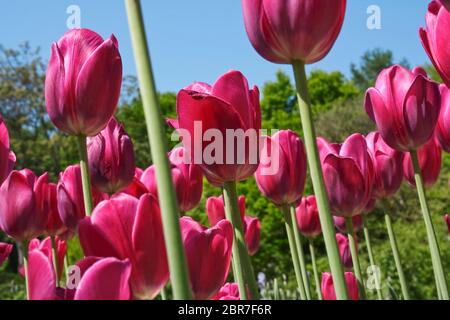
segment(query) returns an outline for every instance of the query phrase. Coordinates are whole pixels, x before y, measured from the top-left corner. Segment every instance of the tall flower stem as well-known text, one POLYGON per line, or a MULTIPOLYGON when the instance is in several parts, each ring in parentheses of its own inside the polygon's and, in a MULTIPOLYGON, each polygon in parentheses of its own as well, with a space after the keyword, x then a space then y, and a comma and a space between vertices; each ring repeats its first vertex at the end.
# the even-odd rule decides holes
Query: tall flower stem
POLYGON ((329 263, 331 271, 337 299, 340 300, 347 300, 348 296, 342 263, 340 257, 336 240, 334 226, 330 210, 322 172, 321 165, 316 140, 315 128, 313 122, 307 85, 307 81, 304 62, 299 61, 294 61, 292 65, 296 83, 297 94, 302 125, 308 161, 313 187, 317 202, 321 226, 329 263))
POLYGON ((353 267, 355 274, 355 276, 358 282, 361 299, 366 300, 366 295, 364 281, 362 274, 358 255, 358 251, 357 247, 353 228, 352 217, 346 217, 346 224, 348 235, 349 244, 352 258, 353 267))
POLYGON ((163 125, 163 118, 159 104, 150 58, 140 2, 139 0, 125 0, 131 37, 139 81, 147 130, 153 162, 155 166, 159 201, 160 205, 163 224, 164 234, 174 299, 190 299, 192 296, 190 291, 188 270, 181 235, 179 220, 179 212, 167 156, 167 143, 163 125))
POLYGON ((244 300, 248 299, 247 289, 248 289, 251 300, 259 300, 259 292, 249 254, 248 253, 244 235, 242 220, 241 219, 235 182, 226 182, 223 187, 224 204, 226 217, 232 224, 234 233, 233 246, 233 266, 237 279, 241 299, 244 300))
POLYGON ((304 287, 305 287, 305 291, 307 300, 311 300, 311 293, 309 280, 306 267, 305 256, 303 249, 302 237, 298 228, 297 219, 296 217, 295 206, 291 205, 290 211, 291 215, 291 219, 293 224, 293 229, 296 247, 297 249, 297 255, 299 260, 301 273, 304 287))
POLYGON ((366 217, 363 213, 362 217, 363 221, 363 231, 367 248, 369 259, 370 264, 374 273, 376 290, 378 300, 383 300, 383 298, 381 290, 381 282, 380 275, 381 273, 379 267, 376 265, 373 252, 372 249, 369 231, 366 221, 366 217))
POLYGON ((298 257, 298 252, 296 246, 295 238, 294 233, 294 228, 289 206, 287 204, 281 208, 284 214, 285 224, 291 255, 292 263, 293 261, 294 270, 301 299, 303 300, 307 300, 307 298, 302 276, 300 264, 298 257))
POLYGON ((28 241, 24 241, 22 244, 23 258, 22 256, 23 262, 24 272, 25 282, 26 292, 26 296, 27 300, 30 300, 29 283, 29 277, 28 270, 29 272, 28 263, 28 241))
POLYGON ((316 261, 315 251, 315 247, 312 239, 309 239, 309 247, 311 259, 313 270, 314 277, 316 290, 317 296, 319 300, 322 300, 321 286, 320 283, 318 271, 316 261))
POLYGON ((60 286, 58 284, 59 276, 58 278, 59 273, 58 272, 59 268, 58 261, 57 252, 57 248, 56 243, 55 236, 51 236, 52 251, 52 255, 53 263, 54 268, 57 281, 56 282, 56 287, 60 286))
POLYGON ((93 201, 92 196, 91 181, 89 172, 88 161, 88 156, 86 142, 86 136, 82 135, 77 137, 78 148, 79 150, 80 164, 80 168, 82 180, 83 199, 84 199, 85 212, 87 216, 91 215, 93 208, 93 201))
POLYGON ((409 293, 408 288, 406 283, 406 279, 404 274, 398 249, 396 237, 393 228, 391 218, 389 214, 385 214, 385 221, 391 247, 394 258, 395 263, 399 279, 404 300, 409 300, 409 293))
POLYGON ((439 248, 427 201, 420 167, 418 157, 416 151, 411 151, 411 158, 415 174, 415 181, 423 216, 426 228, 430 252, 434 269, 434 274, 443 300, 449 300, 449 294, 445 274, 443 269, 441 257, 439 248))

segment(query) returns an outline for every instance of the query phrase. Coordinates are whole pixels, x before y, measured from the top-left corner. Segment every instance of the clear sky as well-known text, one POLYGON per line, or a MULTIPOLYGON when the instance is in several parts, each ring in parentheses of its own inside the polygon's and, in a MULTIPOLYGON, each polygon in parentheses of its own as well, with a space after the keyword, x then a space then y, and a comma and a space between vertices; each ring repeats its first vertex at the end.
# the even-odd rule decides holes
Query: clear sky
MULTIPOLYGON (((240 0, 142 0, 144 14, 158 89, 162 91, 176 91, 194 81, 212 82, 221 74, 231 69, 241 70, 248 78, 251 84, 259 85, 273 78, 277 69, 289 70, 286 66, 276 65, 263 60, 254 50, 247 39, 243 23, 240 0)), ((393 50, 396 59, 407 58, 413 66, 429 61, 420 43, 418 32, 419 27, 423 25, 428 0, 348 0, 344 27, 331 53, 322 61, 311 67, 329 70, 339 70, 348 76, 350 62, 358 62, 361 55, 368 49, 379 47, 393 50), (369 6, 375 4, 381 8, 381 30, 369 30, 365 24, 369 15, 365 12, 369 6)), ((106 37, 114 33, 118 39, 123 60, 125 74, 135 74, 135 69, 123 0, 15 0, 0 2, 0 44, 9 47, 14 47, 25 41, 30 41, 31 46, 41 46, 43 58, 48 59, 50 44, 57 40, 67 30, 66 21, 69 16, 66 12, 69 5, 78 5, 81 10, 81 26, 92 29, 106 37)))

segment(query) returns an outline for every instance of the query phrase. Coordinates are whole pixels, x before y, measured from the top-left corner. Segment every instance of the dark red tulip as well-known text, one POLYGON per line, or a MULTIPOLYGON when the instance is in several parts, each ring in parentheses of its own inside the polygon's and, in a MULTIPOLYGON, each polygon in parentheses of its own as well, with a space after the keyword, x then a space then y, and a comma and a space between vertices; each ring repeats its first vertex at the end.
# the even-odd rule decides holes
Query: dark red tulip
POLYGON ((351 253, 349 243, 348 237, 345 235, 340 233, 336 233, 336 238, 342 263, 344 267, 345 268, 351 270, 353 266, 351 253))
MULTIPOLYGON (((430 139, 426 144, 419 148, 417 152, 423 180, 425 187, 431 187, 436 183, 440 173, 442 162, 442 151, 436 140, 437 139, 430 139)), ((415 182, 414 171, 412 163, 410 154, 406 152, 403 162, 403 166, 404 176, 406 180, 410 185, 415 186, 415 182)))
POLYGON ((434 66, 447 86, 450 86, 450 50, 448 46, 448 40, 450 20, 450 1, 446 0, 441 0, 439 1, 432 1, 429 5, 425 18, 426 22, 426 29, 420 28, 419 32, 422 44, 434 66))
POLYGON ((0 117, 0 186, 7 177, 12 170, 14 166, 15 162, 15 155, 10 150, 9 134, 6 125, 1 116, 0 117))
POLYGON ((222 220, 208 230, 190 217, 185 216, 180 219, 182 237, 185 249, 190 277, 191 286, 195 299, 200 300, 209 299, 215 296, 226 281, 230 269, 233 235, 233 229, 231 223, 227 220, 222 220))
POLYGON ((212 299, 213 300, 240 300, 239 290, 238 285, 237 283, 226 283, 212 299))
POLYGON ((296 211, 297 225, 299 230, 303 236, 312 238, 317 236, 321 234, 321 227, 317 205, 315 196, 311 195, 312 196, 304 197, 302 198, 300 204, 296 207, 296 211))
MULTIPOLYGON (((226 219, 224 205, 223 196, 216 197, 212 196, 207 199, 206 204, 206 210, 210 224, 211 226, 215 226, 220 220, 226 219)), ((240 213, 243 224, 245 224, 245 211, 246 201, 244 195, 240 195, 238 198, 238 204, 240 211, 240 213)))
MULTIPOLYGON (((326 272, 322 274, 321 292, 324 300, 336 300, 336 296, 335 292, 332 278, 331 273, 326 272)), ((347 286, 348 293, 351 300, 359 300, 358 285, 357 279, 352 272, 344 272, 345 279, 347 286)))
POLYGON ((363 212, 371 199, 374 179, 374 170, 372 158, 367 149, 367 145, 364 137, 360 134, 353 134, 342 144, 331 144, 322 138, 318 138, 318 145, 323 171, 324 179, 332 213, 337 216, 354 216, 363 212))
POLYGON ((246 78, 239 71, 231 71, 221 76, 212 86, 204 83, 195 83, 185 88, 178 93, 177 100, 177 109, 178 121, 172 122, 182 137, 184 146, 189 154, 192 163, 199 164, 208 180, 216 186, 220 186, 227 182, 244 180, 250 177, 257 169, 259 162, 258 152, 259 148, 259 131, 261 127, 261 119, 259 99, 259 91, 256 86, 250 89, 246 78), (242 135, 242 139, 235 139, 234 135, 242 135), (248 135, 244 142, 244 133, 248 135), (232 135, 226 133, 227 129, 232 135))
POLYGON ((437 126, 436 127, 436 135, 441 146, 443 150, 450 153, 450 90, 444 85, 440 85, 441 101, 441 110, 437 126))
POLYGON ((379 199, 388 197, 394 195, 400 187, 403 180, 403 161, 404 153, 394 150, 385 143, 379 132, 371 132, 366 137, 368 149, 373 158, 375 173, 375 179, 373 192, 373 196, 379 199))
POLYGON ((260 245, 261 231, 261 222, 257 217, 245 216, 244 232, 245 238, 246 243, 249 255, 252 256, 256 254, 259 249, 260 245))
POLYGON ((109 122, 105 129, 95 136, 88 139, 87 144, 90 173, 92 180, 92 184, 100 191, 111 195, 124 189, 131 183, 135 174, 135 161, 133 145, 132 141, 125 131, 122 125, 113 117, 109 122))
POLYGON ((115 257, 121 260, 129 259, 132 267, 130 282, 134 297, 140 299, 153 299, 165 285, 169 277, 169 273, 162 227, 160 211, 156 198, 149 194, 142 195, 139 200, 127 194, 118 194, 110 199, 102 202, 95 208, 91 216, 80 221, 79 230, 80 243, 86 256, 115 257))
POLYGON ((450 235, 450 217, 447 213, 444 218, 445 222, 446 221, 449 233, 450 235))
POLYGON ((298 59, 308 64, 316 62, 324 58, 331 49, 339 34, 345 17, 346 0, 329 1, 325 0, 289 0, 285 1, 271 0, 242 0, 245 27, 250 41, 258 53, 264 58, 274 63, 289 64, 298 59))
POLYGON ((53 123, 63 132, 73 135, 79 135, 94 136, 102 130, 116 111, 122 82, 122 64, 119 52, 117 39, 112 35, 108 40, 104 41, 100 35, 88 29, 74 29, 69 31, 56 43, 52 45, 51 55, 46 75, 45 88, 45 96, 47 111, 53 123))
MULTIPOLYGON (((347 232, 346 223, 345 217, 333 216, 334 223, 339 232, 345 233, 347 232)), ((354 216, 353 215, 352 220, 353 229, 356 233, 362 229, 362 224, 363 220, 362 218, 362 214, 354 216)))
POLYGON ((13 245, 6 243, 1 243, 0 241, 0 268, 6 260, 7 260, 13 249, 13 245))
POLYGON ((307 165, 306 162, 306 154, 303 143, 297 134, 290 130, 280 130, 271 137, 266 138, 261 151, 261 162, 255 174, 256 182, 260 191, 275 204, 280 206, 282 205, 295 203, 301 198, 305 185, 307 165))
POLYGON ((399 65, 395 65, 382 71, 379 75, 374 88, 370 88, 366 94, 365 105, 366 111, 372 120, 376 123, 378 130, 386 143, 395 150, 402 151, 407 151, 414 150, 426 143, 433 135, 440 111, 440 97, 439 88, 437 83, 429 79, 425 71, 421 68, 416 68, 411 71, 399 65))
POLYGON ((48 210, 45 198, 48 181, 48 174, 46 173, 38 178, 30 169, 25 169, 20 171, 13 171, 3 183, 0 188, 0 229, 17 241, 31 240, 44 232, 48 219, 48 210))
POLYGON ((46 200, 48 204, 48 220, 46 229, 46 233, 51 236, 58 236, 63 234, 67 231, 67 227, 63 223, 60 217, 58 209, 57 196, 57 185, 53 183, 49 183, 47 187, 47 191, 46 200))

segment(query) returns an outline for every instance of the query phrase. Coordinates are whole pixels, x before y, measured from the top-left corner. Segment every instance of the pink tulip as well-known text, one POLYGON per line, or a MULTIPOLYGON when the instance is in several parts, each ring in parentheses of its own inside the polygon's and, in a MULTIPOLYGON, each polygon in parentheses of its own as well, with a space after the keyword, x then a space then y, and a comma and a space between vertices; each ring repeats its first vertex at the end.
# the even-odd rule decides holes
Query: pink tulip
POLYGON ((153 299, 164 286, 169 278, 169 274, 160 211, 156 198, 149 194, 142 195, 139 200, 127 194, 118 194, 110 199, 102 202, 94 209, 92 216, 80 221, 79 228, 80 243, 86 256, 115 257, 121 260, 129 259, 132 267, 130 282, 134 297, 138 299, 153 299))
POLYGON ((132 141, 125 131, 122 125, 112 117, 105 129, 95 136, 88 139, 88 155, 90 172, 92 180, 92 184, 100 191, 111 195, 124 189, 131 183, 135 174, 135 161, 133 145, 132 141))
POLYGON ((261 162, 255 174, 256 182, 260 191, 275 204, 280 206, 297 202, 301 197, 304 189, 306 177, 307 164, 306 163, 306 154, 303 143, 297 134, 289 129, 276 132, 272 137, 267 137, 261 151, 261 162))
MULTIPOLYGON (((340 232, 345 233, 347 232, 346 221, 345 217, 333 216, 335 226, 338 230, 340 232)), ((362 214, 351 217, 353 218, 352 219, 352 223, 354 232, 359 232, 362 228, 362 222, 363 222, 362 218, 362 214)))
POLYGON ((382 137, 387 144, 392 148, 399 151, 407 151, 414 150, 426 143, 432 136, 439 116, 440 108, 440 97, 439 88, 437 83, 429 79, 425 71, 421 68, 415 68, 412 72, 399 65, 395 65, 382 71, 379 75, 374 88, 370 88, 366 94, 365 106, 366 110, 371 119, 375 122, 382 137))
POLYGON ((350 217, 357 215, 363 212, 371 199, 374 179, 374 170, 372 158, 367 149, 367 145, 364 137, 360 134, 353 134, 341 145, 328 143, 325 139, 319 138, 318 143, 324 178, 332 213, 337 216, 350 217))
POLYGON ((178 93, 177 100, 177 107, 178 121, 171 121, 182 137, 184 146, 190 157, 192 163, 199 164, 208 180, 216 186, 220 186, 227 182, 244 180, 250 177, 258 167, 259 133, 261 126, 261 119, 259 99, 259 91, 256 86, 250 89, 246 78, 239 71, 231 71, 221 76, 212 86, 204 83, 195 83, 185 88, 178 93), (226 130, 234 130, 237 136, 240 133, 249 133, 245 143, 236 143, 234 136, 227 138, 226 130), (206 139, 212 132, 224 141, 214 141, 206 139), (204 136, 207 130, 208 134, 204 136))
POLYGON ((297 226, 302 235, 306 237, 313 238, 321 234, 321 227, 317 205, 315 195, 310 196, 302 198, 300 204, 296 208, 297 226))
POLYGON ((0 188, 0 229, 12 238, 19 242, 29 240, 39 235, 44 232, 48 219, 48 210, 45 198, 47 187, 48 174, 46 173, 38 178, 30 169, 25 169, 20 171, 13 171, 3 183, 0 188))
MULTIPOLYGON (((59 215, 64 224, 72 231, 76 230, 79 221, 86 216, 83 197, 81 171, 79 165, 73 165, 66 168, 64 172, 60 174, 59 181, 57 187, 57 198, 59 215)), ((94 206, 106 197, 105 196, 94 188, 92 190, 93 194, 94 206)))
POLYGON ((53 183, 49 183, 47 187, 47 191, 46 200, 48 204, 48 220, 46 229, 46 233, 51 236, 58 236, 64 234, 67 230, 66 226, 63 223, 60 217, 58 209, 57 196, 57 185, 53 183))
POLYGON ((450 217, 447 213, 444 218, 447 224, 449 235, 450 233, 450 217))
MULTIPOLYGON (((436 139, 431 139, 427 143, 417 150, 422 177, 425 187, 431 187, 436 183, 440 173, 442 162, 442 151, 437 143, 436 139)), ((403 162, 403 166, 404 176, 406 180, 411 186, 415 186, 415 182, 414 171, 412 163, 410 154, 406 153, 403 162)))
POLYGON ((375 179, 373 192, 373 196, 379 199, 388 197, 394 195, 400 187, 403 180, 403 166, 402 166, 404 154, 389 147, 382 138, 379 132, 372 132, 367 135, 366 140, 369 152, 373 158, 375 173, 375 179))
POLYGON ((6 125, 1 116, 0 117, 0 186, 7 177, 12 170, 14 166, 15 162, 15 155, 10 150, 9 134, 6 125))
MULTIPOLYGON (((333 281, 331 273, 326 272, 322 274, 321 292, 324 300, 336 300, 336 296, 334 288, 333 281)), ((349 272, 345 272, 345 279, 347 286, 349 297, 352 300, 359 300, 358 283, 356 278, 353 273, 349 272)))
POLYGON ((233 229, 231 223, 224 219, 208 230, 190 217, 185 216, 180 219, 181 231, 186 254, 190 278, 191 286, 195 299, 200 300, 209 299, 216 295, 225 282, 229 272, 231 259, 233 235, 233 229))
POLYGON ((436 135, 441 146, 443 150, 450 153, 450 90, 446 86, 442 84, 439 88, 440 88, 441 98, 441 110, 437 126, 436 127, 436 135))
POLYGON ((238 285, 237 283, 226 283, 212 299, 213 300, 240 300, 239 290, 238 285))
POLYGON ((7 260, 13 249, 13 245, 6 243, 1 243, 0 241, 0 268, 6 260, 7 260))
MULTIPOLYGON (((37 238, 33 239, 29 242, 28 249, 29 252, 36 250, 40 251, 46 255, 51 263, 54 269, 53 262, 52 244, 50 236, 41 241, 37 238)), ((64 259, 66 255, 67 251, 67 245, 66 241, 61 240, 60 238, 56 237, 55 241, 56 245, 56 252, 58 268, 58 279, 61 279, 63 269, 64 265, 64 259)), ((21 269, 21 274, 24 275, 23 266, 21 269)))
MULTIPOLYGON (((223 196, 216 197, 212 196, 207 199, 206 204, 206 210, 211 227, 214 226, 219 222, 224 219, 226 219, 224 205, 223 196)), ((238 204, 240 211, 240 213, 243 224, 245 224, 245 212, 246 200, 244 195, 240 195, 238 198, 238 204)))
POLYGON ((140 180, 142 176, 143 172, 143 170, 139 168, 136 168, 135 171, 134 176, 131 182, 122 192, 133 196, 139 199, 143 194, 149 193, 149 192, 145 185, 140 180))
POLYGON ((450 19, 450 2, 447 0, 441 0, 441 4, 439 1, 432 1, 429 5, 425 18, 426 22, 426 31, 424 28, 420 28, 419 32, 422 44, 430 59, 436 69, 447 86, 450 86, 450 50, 448 46, 448 39, 450 19))
POLYGON ((295 60, 299 60, 309 64, 323 59, 331 49, 339 34, 344 20, 346 5, 346 0, 336 0, 332 1, 322 0, 289 0, 285 1, 271 0, 242 0, 245 27, 250 41, 257 52, 264 58, 275 63, 290 64, 295 60))
POLYGON ((336 238, 342 263, 344 267, 345 268, 351 270, 353 266, 351 253, 348 238, 346 235, 340 233, 336 233, 336 238))
POLYGON ((260 246, 261 230, 261 222, 257 217, 245 216, 244 232, 245 238, 246 243, 249 255, 251 256, 255 255, 258 251, 260 246))
POLYGON ((37 249, 28 252, 28 267, 27 280, 28 284, 29 300, 57 300, 58 298, 56 287, 56 277, 53 265, 51 260, 45 252, 37 249))
POLYGON ((94 136, 104 129, 110 119, 116 111, 122 82, 122 64, 117 41, 113 34, 106 42, 96 33, 87 29, 74 29, 69 31, 56 43, 52 45, 51 55, 46 75, 45 88, 45 96, 47 111, 53 123, 63 132, 73 135, 79 135, 94 136))

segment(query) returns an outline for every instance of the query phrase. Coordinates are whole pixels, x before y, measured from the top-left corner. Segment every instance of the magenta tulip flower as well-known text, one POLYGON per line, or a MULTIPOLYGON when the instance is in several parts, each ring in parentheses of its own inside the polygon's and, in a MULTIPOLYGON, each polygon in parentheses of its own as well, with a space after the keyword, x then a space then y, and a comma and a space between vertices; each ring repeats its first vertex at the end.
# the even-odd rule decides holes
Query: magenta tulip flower
MULTIPOLYGON (((29 253, 30 251, 37 250, 45 254, 48 258, 51 264, 54 269, 53 262, 52 244, 50 236, 41 241, 37 238, 33 239, 29 242, 28 249, 29 253)), ((61 279, 64 265, 64 259, 66 255, 67 251, 67 245, 66 241, 61 240, 60 238, 56 237, 55 241, 56 243, 56 252, 58 268, 58 279, 61 279)), ((24 271, 22 269, 21 272, 23 274, 24 271)))
POLYGON ((366 140, 369 152, 373 158, 375 173, 375 179, 374 183, 373 196, 379 199, 388 197, 394 195, 400 187, 403 180, 403 161, 404 153, 394 150, 385 143, 379 132, 371 132, 366 136, 366 140))
MULTIPOLYGON (((219 197, 212 196, 207 199, 206 204, 206 210, 210 224, 211 226, 215 226, 220 220, 226 219, 224 205, 223 196, 217 196, 219 197)), ((243 225, 245 225, 245 214, 246 200, 244 195, 240 195, 238 198, 238 204, 243 225)))
POLYGON ((89 138, 87 142, 89 165, 89 169, 93 185, 100 191, 111 195, 124 189, 131 183, 135 174, 135 161, 133 145, 131 139, 125 131, 122 125, 117 122, 115 118, 111 118, 106 128, 94 137, 89 138))
POLYGON ((169 273, 159 206, 156 198, 149 194, 142 195, 139 200, 127 194, 118 194, 109 200, 103 201, 95 208, 91 217, 87 217, 80 222, 79 227, 80 242, 86 256, 115 257, 121 260, 129 259, 132 267, 130 282, 133 296, 138 299, 153 299, 165 285, 169 277, 169 273))
POLYGON ((45 231, 48 235, 53 236, 59 236, 63 234, 67 231, 67 228, 62 221, 60 217, 58 209, 57 196, 57 185, 53 183, 49 183, 47 187, 47 192, 46 199, 48 206, 48 219, 47 226, 45 231))
POLYGON ((149 193, 149 191, 144 184, 140 180, 142 176, 143 172, 143 170, 139 168, 137 168, 136 167, 134 176, 131 182, 122 192, 133 196, 137 198, 138 199, 143 195, 147 193, 149 193))
POLYGON ((69 31, 56 43, 52 45, 51 55, 46 75, 45 88, 45 96, 47 111, 52 121, 59 130, 72 135, 94 136, 104 129, 115 112, 117 107, 122 81, 122 63, 116 38, 112 35, 108 40, 104 41, 100 35, 88 29, 74 29, 69 31))
POLYGON ((190 217, 185 216, 180 219, 181 230, 188 266, 192 291, 195 299, 200 300, 209 299, 215 296, 226 281, 230 268, 233 237, 233 228, 230 222, 226 220, 221 221, 209 229, 205 228, 190 217))
POLYGON ((177 100, 177 110, 178 120, 170 122, 179 132, 192 163, 200 165, 206 178, 215 186, 221 186, 226 182, 246 180, 257 170, 259 162, 258 152, 259 148, 259 131, 261 127, 261 119, 259 99, 259 91, 256 86, 250 89, 246 78, 238 71, 231 71, 221 76, 212 86, 204 83, 195 83, 185 88, 178 93, 177 100), (227 130, 231 130, 234 134, 227 136, 227 130), (234 138, 242 133, 242 138, 236 138, 234 138), (247 138, 243 136, 247 133, 247 138))
POLYGON ((245 240, 247 247, 249 255, 251 256, 255 255, 258 251, 260 246, 261 232, 261 222, 257 217, 245 216, 244 232, 245 240))
POLYGON ((44 232, 48 219, 48 210, 46 202, 44 200, 46 194, 48 176, 47 172, 38 178, 30 169, 25 169, 20 171, 13 171, 3 183, 0 188, 0 229, 4 231, 7 235, 19 242, 29 240, 36 237, 44 232))
POLYGON ((441 0, 441 4, 439 1, 432 1, 429 5, 425 18, 426 22, 426 29, 420 28, 419 32, 422 44, 430 59, 436 69, 447 86, 450 86, 450 50, 448 45, 448 41, 450 18, 450 11, 449 13, 450 3, 448 0, 441 0))
MULTIPOLYGON (((346 221, 345 217, 333 216, 334 224, 338 231, 342 233, 347 233, 346 221)), ((353 218, 352 219, 352 223, 354 232, 359 232, 362 228, 362 224, 363 220, 362 218, 362 214, 351 217, 353 218)))
POLYGON ((59 298, 56 287, 56 276, 52 262, 48 255, 42 251, 36 249, 28 252, 28 268, 27 279, 29 300, 58 300, 59 298))
POLYGON ((448 229, 449 235, 450 233, 450 217, 447 213, 444 218, 445 222, 446 221, 448 229))
POLYGON ((7 177, 12 170, 14 166, 15 162, 15 155, 10 150, 9 134, 6 125, 1 116, 0 117, 0 186, 7 177))
MULTIPOLYGON (((333 283, 332 277, 330 273, 326 272, 322 274, 321 292, 324 300, 336 300, 336 296, 333 283)), ((358 282, 356 278, 353 273, 349 272, 344 272, 345 279, 347 286, 349 297, 352 300, 359 300, 358 286, 358 282)))
POLYGON ((1 243, 0 241, 0 268, 6 260, 7 260, 13 249, 13 245, 6 243, 1 243))
POLYGON ((421 68, 415 68, 412 72, 399 65, 395 65, 382 71, 379 75, 374 88, 367 89, 365 104, 366 111, 370 117, 376 124, 381 135, 384 141, 392 148, 399 151, 408 151, 415 150, 427 142, 433 135, 439 115, 441 98, 440 99, 439 87, 437 83, 429 79, 425 71, 421 68))
POLYGON ((336 237, 336 238, 342 263, 345 269, 351 270, 353 266, 351 253, 349 243, 348 237, 343 234, 337 232, 336 237))
POLYGON ((301 198, 305 185, 307 164, 306 163, 306 152, 302 141, 296 133, 290 130, 277 131, 272 137, 266 137, 261 152, 261 162, 255 174, 255 178, 259 189, 265 197, 269 198, 273 203, 279 206, 295 203, 301 198))
POLYGON ((321 234, 321 228, 317 204, 315 196, 311 195, 312 196, 304 197, 302 198, 300 204, 296 208, 297 226, 302 235, 309 238, 313 238, 321 234))
POLYGON ((372 159, 367 149, 367 145, 364 137, 360 134, 353 134, 342 144, 331 144, 322 138, 318 138, 318 146, 322 165, 325 184, 327 191, 332 213, 337 216, 350 217, 357 215, 363 212, 371 199, 374 179, 374 167, 372 159))
POLYGON ((240 300, 239 290, 238 285, 237 283, 226 283, 212 299, 213 300, 240 300))
POLYGON ((446 86, 442 84, 439 88, 440 88, 441 98, 441 110, 437 126, 436 127, 436 135, 442 149, 450 153, 450 90, 446 86))
MULTIPOLYGON (((421 169, 422 177, 425 187, 431 187, 436 183, 440 173, 442 162, 442 151, 436 140, 437 139, 432 138, 424 145, 417 150, 419 163, 421 169)), ((406 180, 411 186, 415 186, 415 181, 414 172, 410 155, 409 153, 405 155, 403 163, 404 176, 406 180)))
POLYGON ((250 41, 257 52, 264 58, 274 63, 289 64, 295 60, 299 60, 309 64, 322 60, 330 51, 340 32, 345 16, 346 0, 336 0, 332 1, 322 0, 289 0, 285 1, 271 0, 242 0, 245 27, 250 41))

